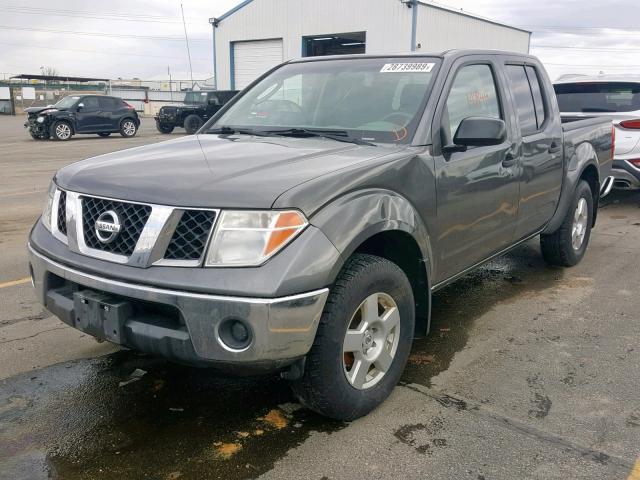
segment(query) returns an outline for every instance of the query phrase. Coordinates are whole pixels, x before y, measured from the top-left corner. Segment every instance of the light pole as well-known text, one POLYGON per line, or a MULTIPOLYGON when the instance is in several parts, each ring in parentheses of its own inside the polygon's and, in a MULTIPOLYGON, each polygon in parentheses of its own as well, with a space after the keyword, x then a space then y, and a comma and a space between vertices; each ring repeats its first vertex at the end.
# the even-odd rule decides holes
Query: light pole
POLYGON ((214 90, 217 90, 218 86, 217 78, 216 43, 216 29, 218 25, 218 20, 215 18, 209 18, 209 22, 212 26, 212 40, 213 56, 212 54, 213 62, 213 77, 214 75, 213 84, 214 90))

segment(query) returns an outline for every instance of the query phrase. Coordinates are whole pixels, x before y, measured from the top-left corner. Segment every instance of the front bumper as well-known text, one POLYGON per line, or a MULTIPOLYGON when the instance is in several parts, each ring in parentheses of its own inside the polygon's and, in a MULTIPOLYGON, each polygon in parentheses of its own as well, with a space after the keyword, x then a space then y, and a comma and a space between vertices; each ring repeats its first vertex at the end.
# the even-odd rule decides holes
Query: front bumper
POLYGON ((46 308, 67 324, 100 338, 112 340, 108 331, 96 333, 95 329, 88 328, 75 312, 73 293, 80 291, 96 292, 110 295, 133 305, 132 311, 121 326, 120 343, 125 346, 185 363, 200 365, 225 365, 272 368, 280 368, 305 355, 311 347, 328 294, 327 288, 301 294, 277 298, 250 298, 212 295, 165 289, 111 279, 83 272, 57 262, 38 252, 29 244, 30 268, 37 295, 46 308), (227 319, 240 320, 249 326, 252 336, 251 344, 241 351, 227 347, 218 334, 218 326, 227 319))
POLYGON ((39 123, 34 119, 31 119, 24 122, 24 127, 28 130, 33 133, 39 135, 43 135, 48 134, 49 130, 49 123, 45 118, 45 122, 39 123))

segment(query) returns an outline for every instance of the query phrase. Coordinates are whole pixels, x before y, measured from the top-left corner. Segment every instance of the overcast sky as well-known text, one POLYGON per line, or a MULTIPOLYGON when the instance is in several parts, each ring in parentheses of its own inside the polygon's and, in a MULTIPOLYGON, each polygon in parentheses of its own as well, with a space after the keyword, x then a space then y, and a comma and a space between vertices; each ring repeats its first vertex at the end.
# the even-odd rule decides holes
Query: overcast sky
MULTIPOLYGON (((0 78, 19 73, 39 73, 42 66, 54 66, 61 74, 97 77, 159 79, 167 79, 167 67, 171 68, 173 78, 188 78, 189 71, 179 2, 175 0, 113 0, 106 2, 91 0, 65 0, 54 2, 43 0, 0 0, 0 78)), ((553 79, 564 73, 640 73, 640 8, 635 0, 438 0, 442 4, 534 31, 531 52, 541 58, 553 79)), ((211 28, 207 21, 209 17, 219 16, 237 4, 238 0, 183 0, 195 79, 204 79, 212 76, 211 28)), ((423 45, 423 50, 428 52, 428 45, 423 45)))

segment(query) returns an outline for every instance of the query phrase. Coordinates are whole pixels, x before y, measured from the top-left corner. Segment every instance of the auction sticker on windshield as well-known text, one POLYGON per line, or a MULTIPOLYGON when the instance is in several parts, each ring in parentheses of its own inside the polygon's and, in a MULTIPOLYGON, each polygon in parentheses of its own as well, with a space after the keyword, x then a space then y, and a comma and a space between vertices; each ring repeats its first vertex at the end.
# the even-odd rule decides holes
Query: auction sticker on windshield
POLYGON ((436 63, 389 63, 384 65, 380 71, 382 73, 403 73, 407 72, 422 73, 427 73, 431 72, 436 63))

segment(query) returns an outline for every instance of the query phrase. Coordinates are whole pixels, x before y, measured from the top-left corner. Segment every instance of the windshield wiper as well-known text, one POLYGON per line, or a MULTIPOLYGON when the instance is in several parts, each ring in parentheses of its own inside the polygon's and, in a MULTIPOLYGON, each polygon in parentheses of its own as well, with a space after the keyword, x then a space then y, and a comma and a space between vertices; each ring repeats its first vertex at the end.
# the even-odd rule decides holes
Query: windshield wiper
POLYGON ((283 136, 300 137, 319 137, 331 139, 337 141, 360 145, 375 146, 375 144, 354 137, 350 137, 346 131, 342 130, 319 130, 303 128, 289 128, 291 129, 269 130, 265 131, 266 133, 283 136))
POLYGON ((222 126, 222 127, 210 129, 205 133, 212 134, 232 135, 235 134, 247 135, 264 136, 272 136, 272 134, 268 132, 264 131, 250 129, 244 128, 237 128, 226 126, 222 126))

